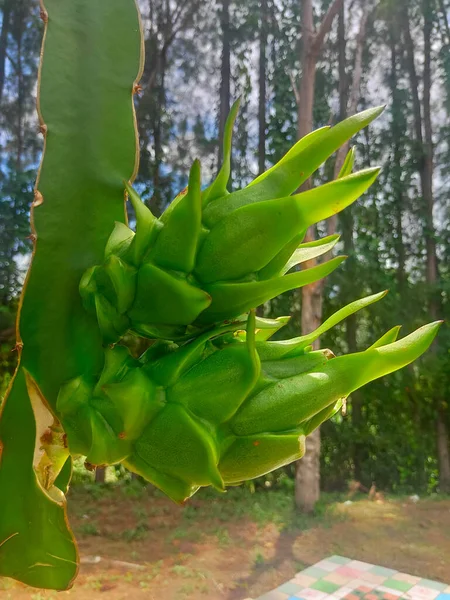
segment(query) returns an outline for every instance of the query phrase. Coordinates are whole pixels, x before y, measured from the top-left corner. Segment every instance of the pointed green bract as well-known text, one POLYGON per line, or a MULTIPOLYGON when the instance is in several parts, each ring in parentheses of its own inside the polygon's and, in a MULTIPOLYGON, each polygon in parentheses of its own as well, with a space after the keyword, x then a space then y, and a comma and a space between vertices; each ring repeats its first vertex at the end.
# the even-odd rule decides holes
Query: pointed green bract
POLYGON ((352 173, 354 164, 355 156, 355 148, 351 148, 347 154, 342 167, 338 176, 338 178, 346 177, 352 173))
POLYGON ((202 199, 203 206, 209 202, 225 196, 229 193, 227 189, 231 172, 232 137, 234 124, 240 107, 240 98, 234 102, 229 114, 225 125, 223 147, 223 164, 214 182, 203 192, 202 199))
POLYGON ((260 351, 264 359, 266 360, 292 356, 302 352, 316 340, 333 327, 351 315, 382 299, 387 294, 387 290, 383 292, 369 296, 353 302, 335 313, 330 317, 318 328, 309 334, 288 340, 267 343, 260 351))
POLYGON ((437 333, 440 323, 433 323, 421 328, 406 338, 379 348, 370 349, 364 352, 330 359, 323 368, 289 378, 268 387, 245 403, 233 420, 232 427, 234 434, 241 436, 258 434, 269 422, 271 431, 285 431, 295 427, 336 403, 367 383, 403 367, 417 359, 429 347, 437 333), (297 393, 298 402, 293 401, 297 393))
POLYGON ((198 318, 200 323, 210 324, 238 316, 248 311, 253 307, 263 304, 270 299, 290 290, 308 285, 327 276, 341 264, 346 257, 337 257, 327 262, 315 267, 274 279, 245 283, 220 283, 204 286, 212 300, 211 305, 198 318))
POLYGON ((377 348, 394 342, 396 341, 401 328, 401 326, 396 326, 387 332, 372 345, 369 349, 377 348))
POLYGON ((197 160, 193 166, 190 174, 188 190, 176 205, 167 217, 154 245, 151 249, 149 257, 160 267, 191 274, 195 267, 195 262, 201 227, 201 181, 200 164, 197 160))
POLYGON ((294 252, 288 262, 283 267, 281 274, 285 274, 294 267, 300 264, 318 257, 331 251, 339 240, 340 235, 332 235, 327 237, 300 245, 294 252))
POLYGON ((311 139, 311 143, 306 143, 299 152, 295 152, 283 159, 271 170, 269 175, 260 179, 258 183, 236 192, 209 204, 205 209, 204 216, 204 222, 206 226, 210 227, 232 211, 246 205, 278 197, 283 197, 292 193, 301 186, 322 163, 330 156, 346 141, 366 126, 383 112, 384 107, 372 108, 351 117, 311 139))
POLYGON ((268 179, 265 185, 274 185, 275 194, 279 192, 278 186, 284 176, 287 172, 283 167, 286 163, 290 163, 295 157, 302 153, 316 141, 324 138, 330 127, 326 126, 311 132, 296 142, 296 144, 283 156, 281 160, 266 171, 260 175, 246 187, 250 187, 260 184, 263 180, 268 179), (280 182, 276 181, 279 177, 280 182))
POLYGON ((334 215, 353 202, 366 191, 378 175, 380 169, 368 169, 295 196, 248 205, 237 210, 217 224, 206 238, 199 251, 195 273, 199 280, 205 283, 216 281, 238 279, 251 272, 257 272, 262 269, 277 256, 290 239, 313 224, 334 215))

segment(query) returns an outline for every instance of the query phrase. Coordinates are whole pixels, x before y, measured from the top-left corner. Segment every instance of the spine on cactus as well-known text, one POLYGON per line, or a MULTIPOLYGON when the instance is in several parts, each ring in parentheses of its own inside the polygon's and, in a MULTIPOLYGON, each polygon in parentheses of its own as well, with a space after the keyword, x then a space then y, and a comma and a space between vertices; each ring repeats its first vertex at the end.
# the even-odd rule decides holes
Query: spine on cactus
POLYGON ((79 280, 87 268, 101 260, 113 221, 125 223, 123 179, 132 179, 137 167, 137 140, 132 93, 141 72, 143 51, 140 20, 135 0, 45 0, 41 7, 45 30, 39 80, 38 108, 45 147, 32 209, 33 258, 23 291, 17 327, 18 368, 2 408, 0 430, 0 575, 15 578, 31 586, 59 589, 69 588, 77 572, 77 549, 67 521, 65 493, 71 474, 71 463, 65 435, 56 416, 56 401, 61 384, 80 373, 95 373, 104 363, 100 332, 95 319, 84 310, 78 291, 79 280))

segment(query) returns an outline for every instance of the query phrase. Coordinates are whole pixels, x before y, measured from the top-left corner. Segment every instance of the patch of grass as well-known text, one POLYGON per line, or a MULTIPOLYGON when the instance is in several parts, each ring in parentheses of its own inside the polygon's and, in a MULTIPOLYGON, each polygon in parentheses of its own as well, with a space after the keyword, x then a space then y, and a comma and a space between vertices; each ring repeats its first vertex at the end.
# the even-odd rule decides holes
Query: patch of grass
POLYGON ((146 522, 141 522, 134 528, 123 531, 121 535, 122 538, 127 541, 131 541, 144 539, 147 535, 150 528, 146 522))
POLYGON ((147 575, 147 578, 150 579, 157 577, 160 573, 161 572, 161 568, 163 565, 163 561, 161 560, 153 564, 151 568, 151 572, 147 575))
POLYGON ((145 519, 148 517, 147 508, 141 505, 136 505, 132 507, 132 511, 133 513, 136 517, 137 518, 141 520, 145 519))
POLYGON ((228 530, 224 527, 220 527, 222 528, 217 529, 215 533, 216 536, 219 544, 222 547, 226 547, 230 545, 231 543, 231 539, 228 530))
POLYGON ((183 519, 190 520, 197 519, 198 517, 198 509, 195 505, 191 504, 189 504, 184 507, 183 512, 183 519))
POLYGON ((186 578, 191 578, 196 576, 196 575, 195 571, 188 567, 184 565, 175 565, 171 568, 171 572, 179 576, 186 578))
POLYGON ((78 532, 84 535, 91 536, 99 536, 100 532, 96 523, 94 522, 87 522, 80 524, 77 528, 78 532))
POLYGON ((11 589, 13 586, 13 580, 4 578, 0 578, 0 590, 6 591, 7 590, 11 589))
POLYGON ((154 505, 156 506, 152 506, 147 509, 147 513, 149 517, 157 517, 161 516, 170 512, 170 508, 167 506, 160 506, 154 505))
POLYGON ((202 532, 197 529, 193 529, 184 527, 178 527, 171 533, 168 539, 171 541, 176 540, 183 540, 190 541, 194 542, 199 540, 202 536, 202 532))
POLYGON ((191 584, 186 584, 179 588, 178 593, 185 595, 187 594, 191 594, 195 591, 195 587, 191 584))
POLYGON ((95 576, 92 576, 87 578, 87 584, 93 589, 98 591, 101 589, 102 585, 102 581, 99 577, 95 576))
POLYGON ((254 563, 254 565, 257 569, 259 566, 259 568, 265 565, 265 558, 263 554, 259 549, 255 554, 254 563))

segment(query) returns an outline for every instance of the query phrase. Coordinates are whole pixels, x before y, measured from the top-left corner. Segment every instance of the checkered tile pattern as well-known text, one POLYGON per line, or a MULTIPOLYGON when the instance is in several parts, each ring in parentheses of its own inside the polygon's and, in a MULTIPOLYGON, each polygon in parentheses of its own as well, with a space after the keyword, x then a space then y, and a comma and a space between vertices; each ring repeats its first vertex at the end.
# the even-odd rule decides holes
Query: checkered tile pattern
POLYGON ((299 573, 290 581, 282 585, 278 588, 262 596, 257 600, 404 600, 450 600, 450 585, 401 573, 392 569, 377 566, 339 556, 332 556, 299 573))

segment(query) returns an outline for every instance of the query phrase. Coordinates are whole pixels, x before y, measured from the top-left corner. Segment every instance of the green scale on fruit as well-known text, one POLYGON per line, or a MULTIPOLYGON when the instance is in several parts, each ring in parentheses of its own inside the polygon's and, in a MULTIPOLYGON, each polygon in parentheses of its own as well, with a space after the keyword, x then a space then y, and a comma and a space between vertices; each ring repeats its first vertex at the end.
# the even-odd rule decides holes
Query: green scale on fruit
POLYGON ((105 366, 96 381, 81 376, 67 383, 60 391, 57 406, 67 436, 71 453, 85 455, 90 464, 106 465, 120 462, 158 487, 177 502, 184 502, 201 487, 211 485, 218 489, 258 477, 302 457, 305 437, 337 412, 349 394, 372 380, 403 367, 417 358, 430 345, 438 329, 439 323, 426 326, 400 341, 395 341, 399 328, 394 328, 365 352, 337 357, 329 350, 312 351, 311 344, 322 333, 347 316, 383 297, 383 292, 355 302, 340 311, 310 335, 279 342, 266 340, 287 321, 256 320, 253 312, 249 315, 246 331, 237 329, 239 325, 224 326, 207 332, 182 346, 158 340, 140 359, 133 358, 126 347, 118 345, 105 351, 105 366))
POLYGON ((159 219, 155 218, 133 189, 127 184, 127 190, 136 215, 136 233, 122 223, 117 223, 106 246, 103 265, 90 268, 82 278, 80 289, 86 309, 96 314, 105 344, 115 343, 129 329, 149 338, 189 339, 215 324, 234 319, 281 293, 315 282, 332 272, 346 257, 337 257, 309 269, 291 272, 301 263, 329 252, 340 238, 336 234, 314 242, 300 244, 308 227, 339 212, 359 198, 377 178, 379 168, 372 168, 351 174, 353 152, 349 157, 338 180, 300 194, 292 194, 338 147, 379 115, 383 108, 371 109, 352 117, 332 128, 325 127, 301 139, 281 161, 242 190, 228 193, 227 188, 230 171, 232 128, 240 102, 235 102, 227 122, 224 149, 225 161, 215 181, 202 192, 200 165, 197 160, 191 170, 188 187, 169 206, 159 219))

